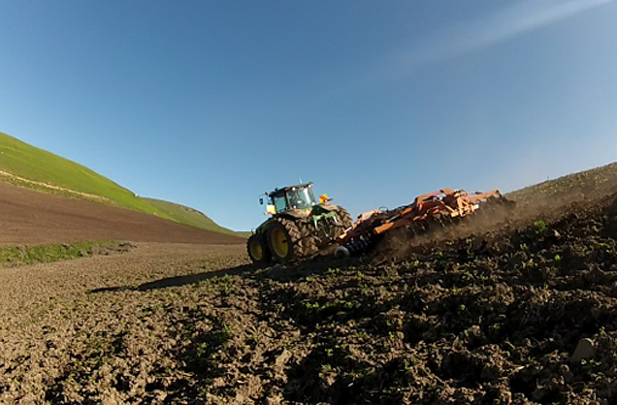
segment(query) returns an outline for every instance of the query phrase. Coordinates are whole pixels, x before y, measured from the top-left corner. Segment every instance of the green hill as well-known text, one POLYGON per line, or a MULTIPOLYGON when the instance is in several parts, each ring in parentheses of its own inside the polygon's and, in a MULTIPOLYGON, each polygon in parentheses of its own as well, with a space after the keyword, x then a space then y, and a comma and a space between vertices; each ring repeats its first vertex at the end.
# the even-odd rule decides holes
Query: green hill
POLYGON ((242 233, 233 231, 222 227, 217 224, 211 219, 201 212, 195 209, 183 205, 157 199, 143 198, 149 203, 169 218, 177 222, 187 224, 203 229, 225 234, 237 235, 242 233))
POLYGON ((131 191, 115 183, 111 180, 81 165, 39 148, 32 146, 4 133, 0 132, 0 181, 12 183, 19 186, 60 195, 89 200, 104 204, 152 214, 165 219, 207 230, 229 234, 244 235, 219 226, 203 214, 195 210, 180 205, 152 199, 140 198, 131 191))

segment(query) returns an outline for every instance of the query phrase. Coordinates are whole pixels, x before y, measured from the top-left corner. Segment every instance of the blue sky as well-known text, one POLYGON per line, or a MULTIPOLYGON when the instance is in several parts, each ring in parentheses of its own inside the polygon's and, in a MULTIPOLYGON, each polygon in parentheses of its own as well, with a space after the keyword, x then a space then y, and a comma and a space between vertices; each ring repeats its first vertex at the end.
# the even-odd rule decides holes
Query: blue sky
POLYGON ((182 1, 43 1, 15 0, 0 3, 0 131, 85 165, 141 195, 171 200, 200 209, 222 225, 239 231, 254 228, 265 218, 256 198, 265 191, 301 180, 315 182, 316 193, 327 193, 354 214, 382 206, 393 207, 410 202, 416 195, 445 187, 484 190, 496 188, 506 191, 617 160, 617 2, 608 0, 442 1, 182 1))

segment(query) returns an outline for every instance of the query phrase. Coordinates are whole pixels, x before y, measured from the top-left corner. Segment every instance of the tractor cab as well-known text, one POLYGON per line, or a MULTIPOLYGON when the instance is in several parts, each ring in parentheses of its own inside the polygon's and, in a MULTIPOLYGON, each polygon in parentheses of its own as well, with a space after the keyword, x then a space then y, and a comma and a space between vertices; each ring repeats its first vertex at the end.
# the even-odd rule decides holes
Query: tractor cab
MULTIPOLYGON (((310 210, 313 206, 317 204, 312 189, 314 183, 307 183, 276 189, 273 191, 266 194, 269 203, 267 207, 266 213, 272 215, 293 210, 310 210)), ((263 198, 261 198, 259 203, 263 204, 263 198)))

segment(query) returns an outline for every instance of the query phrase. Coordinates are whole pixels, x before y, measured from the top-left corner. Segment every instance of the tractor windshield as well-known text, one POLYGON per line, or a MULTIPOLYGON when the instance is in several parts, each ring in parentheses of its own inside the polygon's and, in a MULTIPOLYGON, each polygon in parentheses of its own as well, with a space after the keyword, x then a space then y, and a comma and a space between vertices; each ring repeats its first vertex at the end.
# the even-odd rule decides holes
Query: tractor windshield
POLYGON ((306 188, 288 191, 287 194, 290 206, 295 209, 303 209, 310 208, 314 205, 315 201, 312 189, 313 188, 307 187, 306 188))

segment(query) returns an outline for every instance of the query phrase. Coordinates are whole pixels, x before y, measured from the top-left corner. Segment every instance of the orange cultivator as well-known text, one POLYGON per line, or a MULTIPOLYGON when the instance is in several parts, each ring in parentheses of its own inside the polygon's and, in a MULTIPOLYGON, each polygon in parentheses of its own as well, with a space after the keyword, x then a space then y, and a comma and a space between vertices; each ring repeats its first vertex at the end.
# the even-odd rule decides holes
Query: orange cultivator
POLYGON ((503 198, 497 189, 486 193, 477 192, 471 196, 463 190, 453 190, 446 188, 435 192, 419 196, 409 205, 386 211, 375 210, 360 215, 356 223, 338 238, 339 247, 336 252, 336 256, 343 257, 360 253, 369 249, 380 235, 398 228, 405 227, 415 234, 424 233, 434 226, 443 227, 475 213, 489 203, 506 204, 513 204, 503 198))

